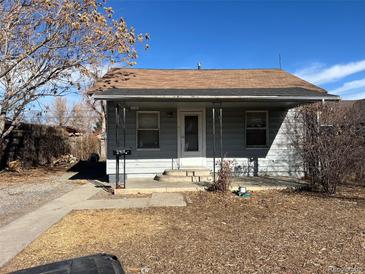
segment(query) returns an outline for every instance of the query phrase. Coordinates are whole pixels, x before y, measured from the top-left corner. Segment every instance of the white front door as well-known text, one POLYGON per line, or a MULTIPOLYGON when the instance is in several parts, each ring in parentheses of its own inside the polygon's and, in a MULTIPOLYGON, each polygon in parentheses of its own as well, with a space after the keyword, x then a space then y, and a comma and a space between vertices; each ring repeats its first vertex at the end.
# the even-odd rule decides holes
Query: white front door
POLYGON ((179 128, 178 132, 179 142, 178 141, 179 148, 180 168, 194 167, 201 167, 205 166, 205 132, 204 128, 205 122, 205 111, 203 110, 198 111, 186 110, 179 110, 179 128))

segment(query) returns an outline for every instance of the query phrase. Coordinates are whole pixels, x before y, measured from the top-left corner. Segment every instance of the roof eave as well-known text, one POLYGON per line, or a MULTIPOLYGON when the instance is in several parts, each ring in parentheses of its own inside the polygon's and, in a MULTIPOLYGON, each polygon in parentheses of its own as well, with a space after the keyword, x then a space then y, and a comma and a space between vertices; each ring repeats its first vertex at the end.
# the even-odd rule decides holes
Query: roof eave
POLYGON ((124 100, 128 101, 139 100, 149 100, 153 101, 160 100, 185 100, 190 101, 194 100, 211 101, 296 101, 300 102, 302 101, 306 102, 329 101, 339 101, 340 97, 339 96, 323 94, 324 95, 310 96, 216 96, 196 95, 192 96, 182 95, 112 95, 94 94, 93 98, 97 100, 124 100))

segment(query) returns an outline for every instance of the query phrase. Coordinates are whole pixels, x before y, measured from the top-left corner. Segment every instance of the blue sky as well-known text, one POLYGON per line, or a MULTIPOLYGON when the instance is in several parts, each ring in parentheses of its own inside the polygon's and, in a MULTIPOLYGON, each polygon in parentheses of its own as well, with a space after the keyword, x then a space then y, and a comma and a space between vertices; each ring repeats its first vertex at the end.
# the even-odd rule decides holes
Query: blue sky
MULTIPOLYGON (((167 0, 163 1, 119 0, 110 0, 106 3, 114 8, 116 17, 123 16, 129 25, 135 27, 137 33, 149 33, 151 37, 149 51, 139 48, 138 68, 196 68, 197 62, 201 62, 203 68, 279 68, 279 53, 282 59, 282 68, 326 89, 330 92, 340 95, 344 99, 358 99, 365 98, 365 1, 222 1, 197 0, 193 1, 179 1, 167 0)), ((69 95, 67 100, 71 103, 80 100, 78 95, 69 95)))
POLYGON ((117 16, 123 16, 129 25, 133 25, 137 32, 147 32, 151 34, 150 49, 146 52, 140 48, 137 67, 150 68, 195 68, 197 62, 201 62, 204 68, 275 68, 279 66, 278 53, 282 54, 282 68, 340 95, 346 99, 365 98, 365 1, 200 1, 164 1, 114 0, 108 2, 115 10, 117 16))

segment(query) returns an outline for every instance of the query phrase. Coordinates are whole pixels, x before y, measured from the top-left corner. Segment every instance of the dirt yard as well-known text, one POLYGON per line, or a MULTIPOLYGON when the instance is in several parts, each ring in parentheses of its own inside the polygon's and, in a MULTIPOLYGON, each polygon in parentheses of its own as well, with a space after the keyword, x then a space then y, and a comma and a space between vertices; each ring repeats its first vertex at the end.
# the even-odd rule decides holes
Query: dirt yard
POLYGON ((47 168, 33 168, 31 169, 26 169, 20 172, 10 172, 4 170, 0 171, 0 188, 16 185, 33 183, 37 182, 42 183, 40 182, 45 182, 52 176, 56 176, 64 174, 66 170, 65 168, 53 168, 55 169, 47 168))
POLYGON ((17 218, 41 206, 49 201, 59 197, 72 190, 80 184, 82 180, 69 180, 70 177, 76 173, 74 172, 66 172, 66 168, 55 168, 51 169, 43 168, 36 168, 32 169, 24 170, 21 172, 8 172, 4 171, 0 173, 0 226, 6 225, 17 218))
POLYGON ((275 191, 254 193, 253 198, 245 199, 211 193, 202 193, 186 194, 188 206, 183 208, 152 208, 136 210, 113 210, 79 211, 71 213, 29 246, 1 270, 5 272, 63 259, 100 252, 112 253, 118 256, 128 273, 164 273, 332 273, 346 270, 354 273, 365 273, 365 187, 342 187, 339 194, 334 197, 327 197, 323 195, 303 192, 275 191))

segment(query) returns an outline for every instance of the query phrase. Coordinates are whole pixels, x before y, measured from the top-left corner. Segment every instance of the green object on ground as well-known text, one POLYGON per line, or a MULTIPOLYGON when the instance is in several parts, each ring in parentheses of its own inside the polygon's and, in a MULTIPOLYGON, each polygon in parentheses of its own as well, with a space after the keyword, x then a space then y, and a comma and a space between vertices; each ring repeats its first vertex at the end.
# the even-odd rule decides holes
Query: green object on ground
POLYGON ((245 193, 241 194, 237 194, 241 197, 244 198, 249 198, 253 195, 251 193, 247 192, 245 193))

